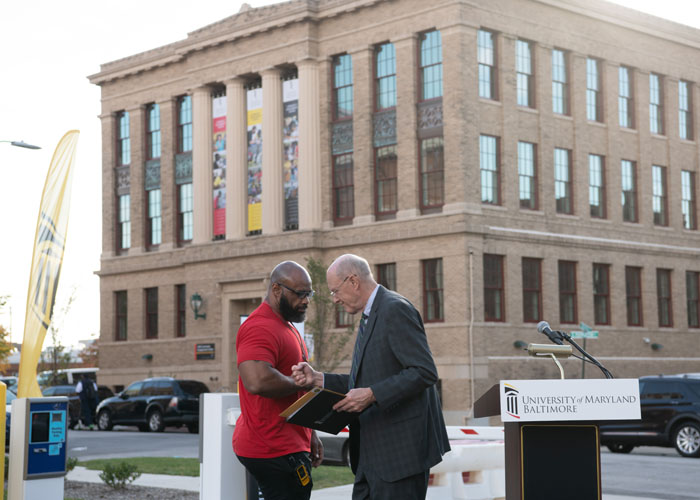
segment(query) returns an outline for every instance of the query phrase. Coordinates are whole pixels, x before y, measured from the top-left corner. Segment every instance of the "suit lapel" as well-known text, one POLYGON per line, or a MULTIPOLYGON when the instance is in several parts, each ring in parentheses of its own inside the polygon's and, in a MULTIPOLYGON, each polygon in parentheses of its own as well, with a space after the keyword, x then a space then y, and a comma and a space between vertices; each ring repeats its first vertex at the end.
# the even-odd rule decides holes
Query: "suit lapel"
POLYGON ((364 354, 365 349, 372 334, 378 317, 378 312, 385 290, 383 286, 380 285, 371 308, 369 318, 368 318, 361 344, 359 348, 357 364, 358 368, 357 367, 358 378, 360 372, 362 359, 364 354))

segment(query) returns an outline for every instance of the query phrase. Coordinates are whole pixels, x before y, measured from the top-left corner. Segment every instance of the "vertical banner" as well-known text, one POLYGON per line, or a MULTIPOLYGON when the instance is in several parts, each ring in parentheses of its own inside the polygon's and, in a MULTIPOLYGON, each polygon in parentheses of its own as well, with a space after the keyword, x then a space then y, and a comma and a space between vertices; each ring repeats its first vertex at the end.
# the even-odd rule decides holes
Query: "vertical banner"
POLYGON ((283 176, 285 203, 285 229, 298 229, 298 147, 299 135, 298 112, 299 79, 283 80, 283 153, 283 176))
POLYGON ((247 90, 247 117, 248 165, 248 233, 259 233, 262 229, 262 110, 262 88, 247 90))
POLYGON ((212 178, 213 182, 213 234, 215 239, 225 238, 226 189, 226 95, 221 96, 217 96, 212 99, 213 133, 213 174, 212 178))
POLYGON ((23 340, 20 362, 17 397, 42 397, 37 381, 37 367, 46 333, 51 321, 61 269, 68 225, 72 179, 72 168, 74 164, 79 131, 73 130, 65 134, 58 144, 52 158, 48 171, 40 204, 30 271, 23 340))

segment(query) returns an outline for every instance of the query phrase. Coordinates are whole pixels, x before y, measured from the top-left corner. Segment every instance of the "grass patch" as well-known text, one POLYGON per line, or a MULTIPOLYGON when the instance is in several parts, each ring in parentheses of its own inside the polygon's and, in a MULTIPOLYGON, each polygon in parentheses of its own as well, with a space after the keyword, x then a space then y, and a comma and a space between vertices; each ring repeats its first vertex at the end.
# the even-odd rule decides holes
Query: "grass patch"
MULTIPOLYGON (((107 464, 118 465, 121 461, 136 465, 140 473, 174 475, 198 477, 200 472, 198 458, 147 457, 101 459, 82 461, 77 464, 88 469, 102 471, 107 464)), ((312 476, 314 484, 314 489, 318 489, 354 483, 354 476, 350 468, 346 466, 321 466, 312 470, 312 476)))
POLYGON ((135 457, 131 458, 99 459, 82 461, 78 464, 92 470, 103 470, 107 464, 117 465, 121 462, 125 462, 136 465, 141 473, 185 476, 198 477, 200 472, 199 462, 198 458, 149 457, 135 457))

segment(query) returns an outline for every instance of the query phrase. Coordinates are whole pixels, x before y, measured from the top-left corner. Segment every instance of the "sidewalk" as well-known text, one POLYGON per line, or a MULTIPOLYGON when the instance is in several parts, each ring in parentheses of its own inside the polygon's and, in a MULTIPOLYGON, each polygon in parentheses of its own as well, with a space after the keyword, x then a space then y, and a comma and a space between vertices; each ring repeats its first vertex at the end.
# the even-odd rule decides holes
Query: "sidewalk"
MULTIPOLYGON (((195 477, 149 474, 144 473, 131 484, 142 486, 177 489, 189 491, 199 491, 199 477, 195 477)), ((311 500, 346 500, 351 499, 352 485, 344 485, 336 487, 314 490, 311 496, 311 500)), ((99 478, 99 471, 90 470, 79 466, 67 474, 67 480, 98 483, 104 482, 99 478)), ((444 491, 439 488, 429 488, 426 500, 445 500, 444 491)), ((647 497, 637 497, 603 494, 603 500, 655 500, 647 497)))

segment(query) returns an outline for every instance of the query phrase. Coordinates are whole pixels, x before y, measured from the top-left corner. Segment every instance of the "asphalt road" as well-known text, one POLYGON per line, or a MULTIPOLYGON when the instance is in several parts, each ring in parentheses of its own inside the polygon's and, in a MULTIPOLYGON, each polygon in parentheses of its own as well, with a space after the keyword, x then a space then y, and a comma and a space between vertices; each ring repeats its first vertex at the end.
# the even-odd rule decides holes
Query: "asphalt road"
MULTIPOLYGON (((700 491, 697 480, 700 475, 700 459, 682 458, 672 448, 642 447, 634 449, 631 454, 613 454, 604 448, 601 452, 602 474, 602 487, 605 494, 623 495, 641 498, 651 498, 667 500, 700 500, 700 491)), ((199 434, 189 434, 185 428, 175 429, 169 428, 162 433, 139 432, 133 427, 116 426, 114 431, 69 431, 68 440, 69 455, 84 460, 99 458, 112 458, 142 456, 157 456, 197 458, 199 453, 199 434)), ((567 470, 565 465, 552 466, 552 474, 576 474, 576 470, 567 470)))

